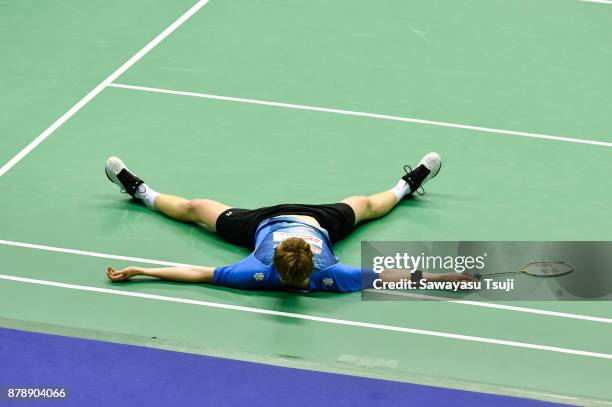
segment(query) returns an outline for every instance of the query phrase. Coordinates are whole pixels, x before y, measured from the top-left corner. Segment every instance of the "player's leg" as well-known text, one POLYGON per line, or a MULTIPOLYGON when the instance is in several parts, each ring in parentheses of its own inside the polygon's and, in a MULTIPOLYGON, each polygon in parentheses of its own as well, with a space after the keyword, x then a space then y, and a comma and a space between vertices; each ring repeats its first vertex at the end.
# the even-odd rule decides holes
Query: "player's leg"
POLYGON ((215 231, 216 220, 223 212, 230 208, 229 206, 213 200, 207 199, 188 199, 176 196, 164 194, 160 194, 155 198, 154 205, 155 209, 170 217, 181 221, 201 223, 205 224, 211 231, 215 231))
POLYGON ((197 199, 191 200, 180 197, 158 193, 152 189, 139 178, 130 172, 122 161, 114 156, 108 159, 105 170, 107 176, 111 181, 119 186, 127 193, 133 197, 141 200, 149 207, 157 210, 170 217, 181 221, 203 223, 212 231, 216 230, 216 221, 219 215, 230 207, 221 203, 207 199, 197 199))
POLYGON ((341 201, 349 205, 355 213, 355 225, 365 220, 374 219, 383 216, 389 212, 392 208, 396 206, 399 201, 394 193, 390 191, 386 191, 368 196, 352 196, 341 201))
POLYGON ((424 156, 416 167, 405 175, 401 177, 396 186, 389 190, 368 196, 355 196, 347 198, 341 202, 349 204, 355 213, 355 224, 365 220, 374 219, 383 216, 393 209, 403 198, 411 194, 428 181, 437 175, 441 167, 441 158, 439 154, 435 153, 429 153, 424 156))

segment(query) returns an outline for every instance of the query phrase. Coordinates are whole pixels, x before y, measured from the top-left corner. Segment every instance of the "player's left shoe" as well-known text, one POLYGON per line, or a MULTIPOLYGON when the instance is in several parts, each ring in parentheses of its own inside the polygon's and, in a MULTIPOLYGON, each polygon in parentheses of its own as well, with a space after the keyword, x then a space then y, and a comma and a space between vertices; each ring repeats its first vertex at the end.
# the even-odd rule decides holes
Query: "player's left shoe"
POLYGON ((435 177, 440 172, 442 161, 441 156, 435 152, 430 152, 422 158, 417 166, 413 169, 407 165, 403 167, 406 173, 402 178, 410 187, 412 193, 416 192, 424 184, 435 177))
POLYGON ((136 192, 144 193, 146 188, 143 181, 132 173, 118 157, 110 157, 107 161, 105 167, 105 172, 108 179, 112 182, 120 187, 122 193, 126 193, 135 198, 136 192))

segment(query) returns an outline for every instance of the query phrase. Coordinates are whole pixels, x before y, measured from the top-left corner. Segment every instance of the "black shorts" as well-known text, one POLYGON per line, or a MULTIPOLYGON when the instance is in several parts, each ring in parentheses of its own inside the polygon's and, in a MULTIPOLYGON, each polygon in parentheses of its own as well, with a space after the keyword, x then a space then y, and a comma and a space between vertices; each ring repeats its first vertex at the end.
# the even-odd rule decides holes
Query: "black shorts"
POLYGON ((254 249, 256 229, 261 222, 269 218, 282 215, 304 215, 313 217, 328 233, 332 244, 348 235, 354 229, 355 221, 355 214, 352 208, 346 203, 335 203, 333 204, 310 205, 300 204, 284 204, 251 210, 250 209, 232 208, 223 212, 216 220, 216 229, 218 234, 230 243, 245 247, 250 250, 254 249))

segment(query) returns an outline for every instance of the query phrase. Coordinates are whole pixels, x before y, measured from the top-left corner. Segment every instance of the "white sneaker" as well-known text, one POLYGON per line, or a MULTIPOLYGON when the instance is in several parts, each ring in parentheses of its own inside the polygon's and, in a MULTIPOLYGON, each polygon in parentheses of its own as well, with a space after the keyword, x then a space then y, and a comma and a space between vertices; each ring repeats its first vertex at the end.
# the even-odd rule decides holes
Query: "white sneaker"
POLYGON ((421 186, 436 176, 440 172, 442 161, 441 156, 435 152, 430 152, 422 158, 416 168, 412 169, 410 166, 404 166, 406 174, 401 178, 409 184, 412 193, 417 191, 421 186))
POLYGON ((108 159, 105 166, 105 172, 108 179, 122 189, 122 193, 127 193, 133 197, 136 192, 144 192, 144 186, 141 186, 144 182, 129 171, 123 162, 117 157, 112 156, 108 159))

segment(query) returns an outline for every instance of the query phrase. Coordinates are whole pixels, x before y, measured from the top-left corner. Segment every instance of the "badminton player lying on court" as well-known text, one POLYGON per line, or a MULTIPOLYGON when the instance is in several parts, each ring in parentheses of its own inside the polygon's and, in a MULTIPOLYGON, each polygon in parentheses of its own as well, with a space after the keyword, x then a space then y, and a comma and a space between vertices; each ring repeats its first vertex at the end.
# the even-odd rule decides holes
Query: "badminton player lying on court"
POLYGON ((247 248, 252 254, 235 264, 218 267, 186 267, 152 268, 130 267, 116 271, 108 266, 107 277, 115 282, 125 281, 134 276, 143 275, 167 280, 190 283, 208 283, 244 289, 296 289, 300 290, 349 292, 370 288, 374 279, 380 278, 384 281, 397 281, 408 279, 417 282, 423 278, 430 281, 471 281, 473 276, 458 273, 438 274, 392 270, 387 270, 379 275, 372 272, 340 263, 333 253, 332 244, 349 235, 356 225, 363 221, 381 217, 386 214, 405 197, 413 193, 422 185, 437 175, 441 167, 441 157, 436 153, 428 153, 414 169, 404 175, 392 189, 369 196, 352 196, 338 203, 318 205, 284 204, 251 210, 236 208, 208 199, 187 199, 157 192, 128 170, 120 158, 112 157, 108 159, 105 169, 107 177, 132 197, 142 201, 145 205, 179 221, 199 223, 216 232, 228 242, 247 248))

